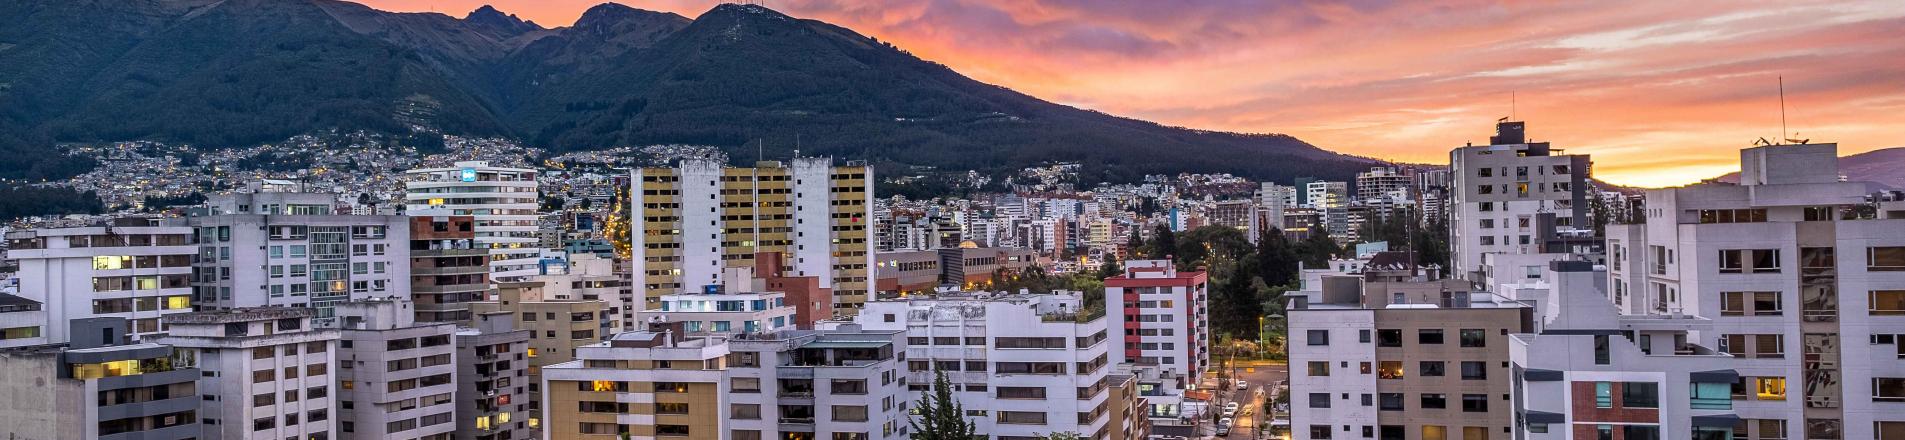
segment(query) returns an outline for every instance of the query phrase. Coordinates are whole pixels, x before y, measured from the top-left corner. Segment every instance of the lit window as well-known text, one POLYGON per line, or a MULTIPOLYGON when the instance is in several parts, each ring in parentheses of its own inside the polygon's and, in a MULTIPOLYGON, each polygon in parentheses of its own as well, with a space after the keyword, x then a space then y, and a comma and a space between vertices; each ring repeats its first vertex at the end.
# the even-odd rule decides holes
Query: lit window
POLYGON ((1784 377, 1760 377, 1755 378, 1756 386, 1756 397, 1758 400, 1781 401, 1786 400, 1786 381, 1784 377))

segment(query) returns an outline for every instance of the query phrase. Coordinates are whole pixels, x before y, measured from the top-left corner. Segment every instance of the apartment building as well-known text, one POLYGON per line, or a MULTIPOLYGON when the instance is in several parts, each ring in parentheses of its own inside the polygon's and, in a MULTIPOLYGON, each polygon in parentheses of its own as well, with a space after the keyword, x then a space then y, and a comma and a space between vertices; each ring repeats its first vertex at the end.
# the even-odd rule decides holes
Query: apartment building
POLYGON ((1490 145, 1458 147, 1450 152, 1450 250, 1454 266, 1449 270, 1452 277, 1474 280, 1482 265, 1482 255, 1492 253, 1544 253, 1535 238, 1535 215, 1542 213, 1555 213, 1557 227, 1567 229, 1589 229, 1588 210, 1590 163, 1587 155, 1567 155, 1543 142, 1529 142, 1525 135, 1525 122, 1506 121, 1496 124, 1496 135, 1490 138, 1490 145))
POLYGON ((468 322, 472 317, 468 303, 486 299, 489 282, 489 250, 475 241, 475 217, 470 215, 455 216, 442 209, 428 209, 409 212, 410 250, 409 268, 412 300, 416 308, 417 320, 425 322, 468 322))
POLYGON ((876 290, 882 294, 895 294, 933 291, 944 284, 970 289, 982 288, 990 284, 994 277, 1000 274, 1016 274, 1039 263, 1037 251, 1025 248, 992 247, 988 248, 952 248, 929 251, 909 251, 878 254, 876 290))
POLYGON ((1082 438, 1102 439, 1110 436, 1110 321, 1101 315, 1081 314, 1078 294, 1006 294, 950 292, 868 302, 852 322, 867 330, 905 330, 908 387, 916 396, 929 392, 937 372, 942 372, 960 389, 954 395, 973 418, 977 431, 998 438, 1033 438, 1055 433, 1076 433, 1082 438))
POLYGON ((631 230, 631 242, 642 258, 633 296, 648 301, 640 309, 656 308, 662 295, 696 291, 706 285, 719 284, 723 267, 752 267, 759 252, 779 252, 784 258, 782 272, 792 276, 817 276, 833 294, 832 306, 838 311, 850 311, 866 300, 873 286, 873 258, 877 239, 871 235, 873 168, 857 162, 837 167, 830 158, 794 158, 790 163, 762 162, 751 168, 732 168, 713 161, 684 160, 675 168, 641 168, 633 171, 631 194, 639 194, 640 212, 631 230))
POLYGON ((1290 186, 1284 186, 1264 181, 1254 195, 1257 201, 1259 230, 1279 229, 1284 228, 1284 219, 1286 211, 1297 207, 1297 188, 1290 186))
POLYGON ((772 332, 795 329, 796 308, 786 301, 786 293, 766 290, 766 280, 755 277, 751 268, 726 268, 722 284, 706 286, 701 292, 662 295, 659 307, 641 313, 639 318, 647 322, 682 323, 682 331, 690 335, 716 334, 721 335, 772 332))
POLYGON ((1712 183, 1646 191, 1644 215, 1635 223, 1608 226, 1608 282, 1615 305, 1628 314, 1691 315, 1712 319, 1715 348, 1736 358, 1730 365, 1738 372, 1747 398, 1734 400, 1733 411, 1742 419, 1769 420, 1748 438, 1892 438, 1905 428, 1905 362, 1900 362, 1899 337, 1905 330, 1905 214, 1897 202, 1869 200, 1874 188, 1865 182, 1840 182, 1835 144, 1761 146, 1742 150, 1740 184, 1712 183))
POLYGON ((603 341, 613 333, 612 319, 603 300, 552 300, 545 296, 542 282, 532 281, 498 282, 493 300, 471 303, 472 312, 480 316, 495 313, 504 313, 517 318, 516 325, 530 333, 525 353, 529 388, 529 407, 532 411, 527 421, 532 428, 540 423, 539 403, 542 397, 539 385, 543 367, 574 360, 579 347, 603 341))
POLYGON ((416 322, 413 304, 400 297, 350 301, 336 306, 341 336, 337 355, 339 438, 448 440, 455 430, 456 373, 455 350, 452 340, 457 327, 451 323, 416 322))
POLYGON ((725 402, 729 406, 727 431, 732 439, 835 438, 870 439, 907 439, 911 419, 906 408, 914 398, 904 380, 906 371, 899 356, 906 349, 903 330, 861 331, 851 324, 824 331, 801 330, 738 335, 727 341, 726 376, 729 384, 725 402))
POLYGON ((538 171, 533 169, 498 167, 483 161, 460 161, 450 167, 414 169, 407 172, 405 201, 406 212, 435 208, 448 209, 451 215, 467 215, 475 217, 476 242, 490 251, 491 277, 499 279, 520 277, 537 274, 542 254, 537 235, 539 186, 537 181, 538 171))
POLYGON ((69 438, 182 440, 200 438, 199 413, 200 399, 196 384, 200 377, 194 358, 183 356, 173 346, 125 340, 129 323, 123 318, 86 318, 69 322, 76 337, 68 343, 0 349, 0 394, 8 397, 0 402, 0 417, 7 421, 3 429, 11 438, 36 439, 64 439, 69 438))
POLYGON ((657 325, 643 331, 618 333, 606 341, 578 348, 577 359, 543 368, 541 387, 547 391, 540 410, 547 416, 543 429, 543 439, 648 439, 674 437, 701 439, 735 439, 723 429, 732 416, 724 398, 730 391, 724 365, 729 352, 724 337, 686 338, 677 325, 657 325))
POLYGON ((581 300, 586 301, 601 301, 606 304, 611 328, 617 331, 631 330, 634 324, 627 321, 634 316, 624 316, 634 312, 625 312, 627 306, 640 306, 642 302, 626 303, 624 295, 628 288, 626 274, 616 272, 615 259, 588 255, 574 255, 569 258, 567 265, 560 270, 552 270, 547 273, 526 277, 524 281, 541 282, 544 298, 559 301, 581 300))
POLYGON ((1408 270, 1372 270, 1366 266, 1362 274, 1305 273, 1304 290, 1288 293, 1291 427, 1293 439, 1371 438, 1392 440, 1509 438, 1514 424, 1508 358, 1509 334, 1532 331, 1532 309, 1524 303, 1488 293, 1472 292, 1462 280, 1432 280, 1408 270))
POLYGON ((455 438, 459 440, 506 440, 530 438, 532 434, 528 421, 530 415, 527 349, 530 331, 515 329, 515 316, 505 312, 495 312, 475 316, 472 327, 459 328, 454 336, 457 363, 456 420, 455 438))
POLYGON ((1372 167, 1369 171, 1359 172, 1356 176, 1356 200, 1375 200, 1389 197, 1399 193, 1407 196, 1414 187, 1415 179, 1414 175, 1407 170, 1395 167, 1372 167))
POLYGON ((5 326, 0 346, 17 346, 46 343, 66 343, 73 339, 66 322, 98 317, 127 319, 132 325, 123 328, 133 340, 141 340, 165 332, 160 317, 192 311, 192 261, 198 250, 191 245, 192 228, 156 225, 151 219, 122 219, 98 226, 20 230, 6 233, 9 245, 6 257, 17 264, 18 299, 4 308, 11 311, 0 314, 5 326))
POLYGON ((1554 261, 1544 268, 1549 285, 1537 315, 1539 332, 1510 335, 1509 348, 1514 384, 1515 439, 1654 439, 1677 438, 1708 440, 1787 437, 1785 419, 1743 419, 1733 412, 1735 401, 1784 394, 1784 382, 1758 378, 1746 381, 1731 367, 1736 357, 1712 350, 1713 319, 1684 315, 1621 315, 1612 305, 1605 288, 1606 273, 1583 261, 1554 261))
POLYGON ((164 318, 170 332, 151 342, 176 347, 180 357, 195 358, 202 373, 197 386, 200 396, 200 438, 275 440, 287 438, 325 439, 342 436, 333 419, 339 407, 331 394, 344 384, 338 382, 332 367, 336 364, 338 330, 313 328, 312 321, 317 311, 307 308, 273 307, 227 309, 169 315, 164 318))
POLYGON ((203 310, 261 307, 309 307, 317 310, 318 323, 333 321, 333 305, 354 299, 408 294, 411 290, 408 217, 379 215, 337 215, 298 206, 324 206, 334 195, 309 193, 258 193, 212 196, 207 214, 189 217, 186 222, 197 231, 198 258, 194 264, 196 279, 192 284, 198 295, 197 305, 203 310))
POLYGON ((1125 262, 1123 274, 1105 280, 1107 314, 1120 330, 1120 335, 1112 338, 1121 344, 1111 349, 1114 363, 1134 365, 1133 376, 1149 401, 1152 418, 1175 419, 1183 415, 1183 392, 1200 384, 1203 372, 1210 368, 1210 332, 1208 318, 1208 274, 1201 271, 1179 271, 1170 260, 1131 260, 1125 262))

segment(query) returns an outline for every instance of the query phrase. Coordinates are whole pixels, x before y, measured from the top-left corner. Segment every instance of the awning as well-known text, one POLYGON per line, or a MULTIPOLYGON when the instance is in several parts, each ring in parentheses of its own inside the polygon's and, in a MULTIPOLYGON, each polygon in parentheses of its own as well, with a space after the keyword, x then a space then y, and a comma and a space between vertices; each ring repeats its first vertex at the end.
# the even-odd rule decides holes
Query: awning
POLYGON ((1563 373, 1560 371, 1540 369, 1529 369, 1523 372, 1523 377, 1525 381, 1538 382, 1559 381, 1563 380, 1563 373))
POLYGON ((1741 419, 1736 415, 1729 414, 1723 415, 1701 416, 1692 416, 1692 426, 1699 427, 1731 428, 1737 425, 1741 419))
POLYGON ((1740 375, 1734 370, 1722 370, 1702 371, 1689 373, 1690 382, 1699 383, 1719 383, 1732 384, 1738 382, 1740 375))
POLYGON ((1565 417, 1561 414, 1548 412, 1534 411, 1529 411, 1524 413, 1523 418, 1527 424, 1552 424, 1565 423, 1565 417))

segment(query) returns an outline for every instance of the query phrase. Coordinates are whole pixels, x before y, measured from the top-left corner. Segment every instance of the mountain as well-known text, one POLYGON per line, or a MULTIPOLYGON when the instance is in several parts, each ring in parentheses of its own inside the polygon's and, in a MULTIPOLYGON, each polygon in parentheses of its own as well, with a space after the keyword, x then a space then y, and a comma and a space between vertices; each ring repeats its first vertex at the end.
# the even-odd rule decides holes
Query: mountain
MULTIPOLYGON (((799 153, 871 160, 880 165, 1003 171, 1045 162, 1082 162, 1087 180, 1135 181, 1145 174, 1227 172, 1260 179, 1287 180, 1301 175, 1343 180, 1378 161, 1331 153, 1281 134, 1243 134, 1184 129, 1060 105, 970 78, 850 29, 792 17, 758 6, 720 5, 693 19, 607 3, 590 9, 571 27, 547 28, 486 6, 459 18, 437 13, 392 13, 334 0, 17 0, 0 4, 0 72, 0 154, 41 158, 51 143, 147 139, 215 146, 245 146, 331 128, 398 133, 424 128, 460 135, 512 137, 557 151, 653 144, 702 144, 723 147, 736 159, 799 153)), ((0 164, 0 177, 26 177, 36 165, 42 175, 77 165, 0 164)))
MULTIPOLYGON (((1848 181, 1861 181, 1872 182, 1893 189, 1905 189, 1905 147, 1894 147, 1839 157, 1838 161, 1841 175, 1848 181)), ((1721 182, 1737 183, 1739 176, 1738 171, 1715 178, 1721 182)))

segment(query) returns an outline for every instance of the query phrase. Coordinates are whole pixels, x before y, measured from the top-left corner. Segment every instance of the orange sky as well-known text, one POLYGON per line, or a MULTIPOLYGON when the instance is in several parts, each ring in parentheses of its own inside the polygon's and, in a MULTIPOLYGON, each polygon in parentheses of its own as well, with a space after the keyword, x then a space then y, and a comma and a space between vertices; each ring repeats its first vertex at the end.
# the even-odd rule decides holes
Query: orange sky
MULTIPOLYGON (((1449 148, 1486 140, 1495 119, 1511 114, 1510 94, 1533 139, 1594 156, 1596 177, 1620 184, 1655 186, 1687 183, 1737 169, 1737 150, 1760 137, 1780 137, 1777 77, 1785 76, 1788 130, 1816 142, 1839 142, 1841 155, 1905 145, 1905 7, 1896 0, 1847 2, 1661 1, 1550 2, 1457 0, 1394 1, 1143 0, 769 0, 765 5, 795 16, 833 22, 892 43, 982 81, 999 84, 1052 101, 1176 125, 1234 131, 1287 133, 1334 151, 1412 162, 1445 163, 1449 148)), ((436 11, 460 16, 484 3, 548 26, 565 26, 599 0, 365 0, 375 8, 402 11, 436 11)), ((697 16, 717 2, 700 0, 626 0, 628 6, 697 16)))

